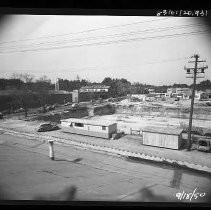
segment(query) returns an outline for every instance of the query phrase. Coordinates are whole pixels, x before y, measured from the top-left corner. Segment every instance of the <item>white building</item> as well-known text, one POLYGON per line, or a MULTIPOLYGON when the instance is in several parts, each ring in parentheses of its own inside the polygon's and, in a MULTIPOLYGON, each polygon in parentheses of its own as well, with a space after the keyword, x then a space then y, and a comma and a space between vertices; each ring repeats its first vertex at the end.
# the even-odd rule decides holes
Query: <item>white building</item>
POLYGON ((80 88, 80 92, 108 92, 108 91, 110 87, 111 86, 99 85, 93 85, 91 86, 85 86, 80 88))
POLYGON ((168 88, 166 93, 165 96, 166 97, 173 97, 177 98, 188 99, 190 97, 191 93, 191 89, 189 88, 168 88))
POLYGON ((147 126, 142 130, 143 136, 143 144, 146 145, 161 147, 172 149, 180 149, 180 148, 182 144, 182 134, 183 130, 181 129, 171 128, 167 127, 163 128, 159 127, 147 126))
POLYGON ((134 98, 132 97, 140 99, 141 101, 145 101, 146 99, 146 95, 144 94, 130 94, 132 95, 127 95, 132 98, 134 98))
POLYGON ((97 137, 106 138, 111 138, 112 136, 112 134, 117 133, 117 123, 113 123, 105 121, 92 120, 84 119, 71 118, 62 120, 61 119, 61 123, 62 131, 71 133, 85 135, 97 137))
POLYGON ((203 100, 209 99, 209 94, 205 93, 207 92, 200 91, 196 91, 195 95, 195 99, 201 100, 205 99, 203 100))

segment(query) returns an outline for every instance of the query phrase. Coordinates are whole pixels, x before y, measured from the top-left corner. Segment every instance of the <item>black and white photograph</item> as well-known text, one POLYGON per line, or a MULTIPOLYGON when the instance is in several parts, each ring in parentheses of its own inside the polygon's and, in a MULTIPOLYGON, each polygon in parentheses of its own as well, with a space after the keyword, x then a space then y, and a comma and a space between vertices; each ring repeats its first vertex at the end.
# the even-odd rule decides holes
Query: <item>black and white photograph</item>
POLYGON ((71 203, 84 202, 103 202, 152 204, 156 203, 169 204, 209 204, 211 200, 211 47, 211 28, 208 17, 211 10, 164 10, 155 10, 148 15, 142 10, 134 15, 81 13, 57 14, 3 13, 0 18, 0 202, 9 201, 57 202, 71 201, 71 203))

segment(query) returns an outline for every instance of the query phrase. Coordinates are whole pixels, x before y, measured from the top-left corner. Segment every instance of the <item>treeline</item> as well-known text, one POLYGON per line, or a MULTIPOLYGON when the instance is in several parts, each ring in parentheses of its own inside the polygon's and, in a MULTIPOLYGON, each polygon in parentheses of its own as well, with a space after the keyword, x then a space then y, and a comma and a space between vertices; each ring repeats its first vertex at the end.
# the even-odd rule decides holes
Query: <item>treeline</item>
MULTIPOLYGON (((60 79, 59 84, 60 90, 64 90, 69 91, 77 90, 84 86, 88 85, 101 84, 105 85, 110 86, 110 95, 113 97, 124 96, 128 94, 149 94, 149 89, 153 89, 157 92, 163 93, 167 91, 168 88, 191 88, 193 85, 182 84, 178 84, 157 86, 153 85, 145 84, 137 82, 136 83, 132 83, 126 79, 122 78, 120 79, 107 77, 100 83, 91 82, 84 79, 78 78, 74 80, 60 79)), ((56 85, 52 83, 50 79, 45 76, 35 79, 33 75, 25 74, 13 74, 11 78, 9 79, 0 78, 0 90, 11 90, 9 89, 25 90, 37 92, 44 92, 48 90, 54 90, 56 85)), ((211 80, 204 80, 196 85, 196 90, 200 90, 204 91, 207 89, 211 89, 211 80)))

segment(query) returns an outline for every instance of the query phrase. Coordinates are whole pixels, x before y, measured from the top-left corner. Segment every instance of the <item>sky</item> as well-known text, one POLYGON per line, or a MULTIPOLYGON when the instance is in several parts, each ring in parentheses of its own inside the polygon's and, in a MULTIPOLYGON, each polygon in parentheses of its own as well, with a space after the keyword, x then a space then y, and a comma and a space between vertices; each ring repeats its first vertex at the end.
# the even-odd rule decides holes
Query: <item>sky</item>
POLYGON ((209 66, 205 71, 204 78, 196 80, 199 82, 207 79, 211 80, 211 72, 209 69, 211 62, 211 57, 210 32, 202 20, 202 18, 184 17, 129 16, 113 16, 53 15, 7 15, 2 20, 0 26, 0 78, 10 78, 13 73, 27 73, 35 76, 36 79, 45 75, 54 83, 57 78, 73 80, 78 76, 82 79, 86 79, 92 82, 101 82, 105 77, 118 78, 124 78, 132 82, 137 82, 155 85, 171 85, 175 83, 181 83, 192 84, 192 79, 186 77, 184 66, 193 67, 194 63, 187 63, 195 53, 200 55, 199 60, 207 60, 204 64, 209 66))

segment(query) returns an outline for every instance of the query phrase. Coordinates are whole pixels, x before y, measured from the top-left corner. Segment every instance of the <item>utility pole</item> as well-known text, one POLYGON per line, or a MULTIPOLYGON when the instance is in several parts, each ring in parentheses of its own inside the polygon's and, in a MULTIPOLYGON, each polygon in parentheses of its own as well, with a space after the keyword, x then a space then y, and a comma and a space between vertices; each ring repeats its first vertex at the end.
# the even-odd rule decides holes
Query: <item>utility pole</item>
POLYGON ((198 67, 198 63, 201 62, 207 62, 204 60, 198 60, 200 55, 196 54, 191 57, 191 58, 195 58, 195 61, 190 61, 187 63, 195 63, 195 67, 191 68, 184 67, 184 68, 187 72, 187 74, 192 74, 192 76, 186 78, 193 78, 193 84, 191 100, 191 106, 189 120, 188 138, 187 146, 187 150, 190 151, 192 143, 191 135, 192 127, 192 120, 193 114, 194 100, 195 96, 196 80, 198 78, 204 78, 200 76, 196 76, 199 74, 204 74, 204 69, 207 69, 208 67, 209 66, 198 67))

